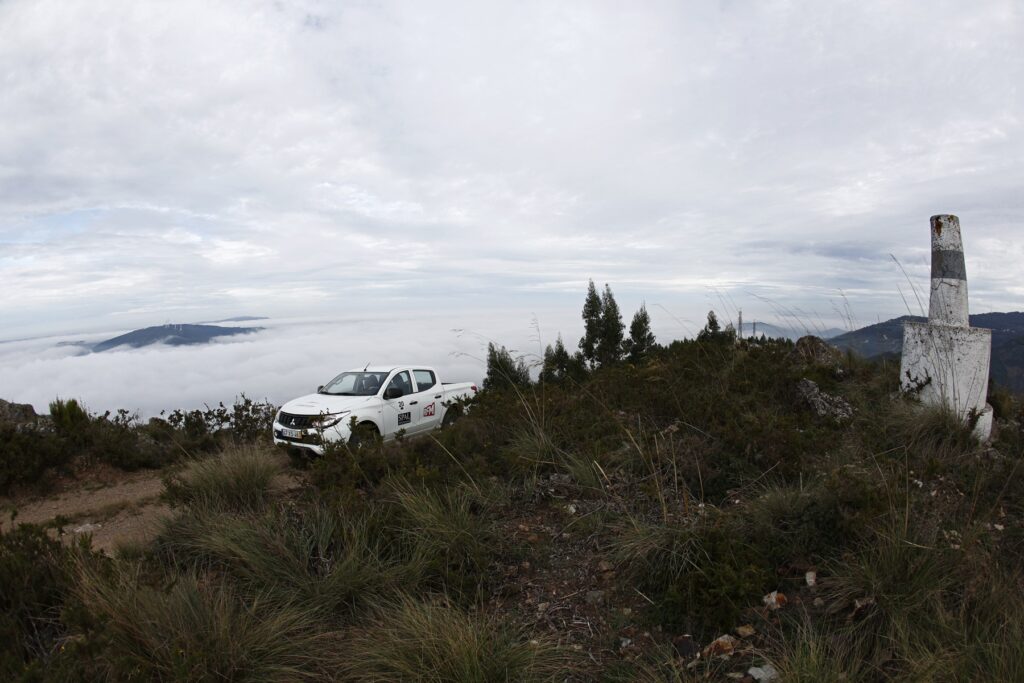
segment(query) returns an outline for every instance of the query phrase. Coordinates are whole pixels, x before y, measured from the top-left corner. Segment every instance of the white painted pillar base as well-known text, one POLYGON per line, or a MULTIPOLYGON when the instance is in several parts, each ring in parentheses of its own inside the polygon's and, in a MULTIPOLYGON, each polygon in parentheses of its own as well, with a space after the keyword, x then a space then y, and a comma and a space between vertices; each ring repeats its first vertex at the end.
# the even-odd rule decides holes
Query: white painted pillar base
POLYGON ((983 441, 990 439, 992 428, 992 407, 986 404, 991 355, 991 330, 969 327, 969 320, 967 279, 959 219, 952 215, 936 215, 931 218, 932 273, 928 323, 905 323, 900 376, 901 387, 904 391, 917 394, 925 405, 945 405, 965 422, 974 421, 974 434, 983 441))

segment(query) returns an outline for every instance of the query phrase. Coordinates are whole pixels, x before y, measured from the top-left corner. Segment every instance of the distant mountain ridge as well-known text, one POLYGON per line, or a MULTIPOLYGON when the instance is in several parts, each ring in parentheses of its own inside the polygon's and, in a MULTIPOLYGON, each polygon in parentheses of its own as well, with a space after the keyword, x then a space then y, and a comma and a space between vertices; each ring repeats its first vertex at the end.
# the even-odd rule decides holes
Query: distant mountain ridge
POLYGON ((253 333, 264 329, 257 327, 224 327, 206 324, 169 324, 140 329, 102 341, 91 346, 92 352, 102 352, 125 346, 132 348, 139 348, 155 344, 163 344, 171 346, 196 345, 208 343, 219 337, 253 333))
MULTIPOLYGON (((1024 393, 1024 312, 998 312, 970 315, 970 326, 992 329, 992 352, 991 377, 998 384, 1015 392, 1024 393)), ((829 339, 830 343, 843 350, 851 350, 866 358, 873 358, 887 355, 898 357, 902 352, 903 323, 907 321, 923 322, 926 318, 907 315, 872 325, 829 339)))
POLYGON ((794 340, 810 334, 825 339, 830 339, 845 333, 845 329, 831 328, 785 327, 761 321, 744 321, 739 336, 754 336, 759 337, 763 335, 768 338, 780 338, 794 340))

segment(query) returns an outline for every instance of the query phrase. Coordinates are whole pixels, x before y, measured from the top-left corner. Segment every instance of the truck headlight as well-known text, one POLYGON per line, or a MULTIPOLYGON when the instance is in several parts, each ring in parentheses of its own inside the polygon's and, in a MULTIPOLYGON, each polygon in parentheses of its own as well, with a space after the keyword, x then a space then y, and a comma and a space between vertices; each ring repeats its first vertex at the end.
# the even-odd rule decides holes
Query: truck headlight
POLYGON ((336 413, 322 414, 311 419, 314 427, 322 429, 332 427, 341 422, 351 411, 346 410, 336 413))

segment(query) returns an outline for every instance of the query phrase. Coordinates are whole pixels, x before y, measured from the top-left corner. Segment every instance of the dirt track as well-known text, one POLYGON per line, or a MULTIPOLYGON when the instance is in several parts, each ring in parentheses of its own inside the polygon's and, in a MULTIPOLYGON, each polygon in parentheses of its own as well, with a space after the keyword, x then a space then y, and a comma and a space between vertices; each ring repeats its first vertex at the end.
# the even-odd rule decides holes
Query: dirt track
MULTIPOLYGON (((158 528, 160 520, 169 514, 169 508, 160 502, 159 496, 163 488, 160 472, 146 471, 121 476, 114 482, 93 481, 76 483, 62 492, 35 499, 0 499, 0 508, 6 512, 17 510, 16 523, 46 523, 61 516, 68 520, 64 531, 70 536, 91 532, 93 547, 109 553, 119 545, 140 542, 152 537, 158 528)), ((4 514, 0 524, 5 527, 10 525, 9 514, 4 514)))

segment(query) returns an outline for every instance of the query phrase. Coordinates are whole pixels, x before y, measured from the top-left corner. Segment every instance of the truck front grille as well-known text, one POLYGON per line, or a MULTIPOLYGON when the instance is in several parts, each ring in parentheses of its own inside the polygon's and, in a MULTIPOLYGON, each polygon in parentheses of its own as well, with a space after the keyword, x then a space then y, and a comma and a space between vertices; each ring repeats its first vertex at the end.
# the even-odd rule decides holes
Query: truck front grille
POLYGON ((304 429, 313 426, 313 416, 300 415, 296 415, 282 412, 278 421, 284 427, 295 429, 304 429))

